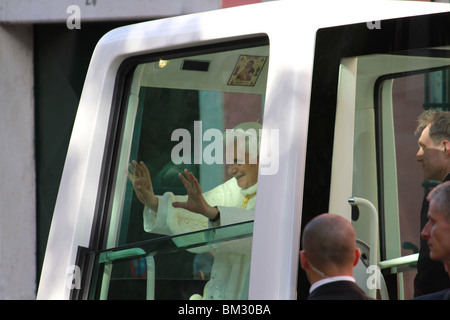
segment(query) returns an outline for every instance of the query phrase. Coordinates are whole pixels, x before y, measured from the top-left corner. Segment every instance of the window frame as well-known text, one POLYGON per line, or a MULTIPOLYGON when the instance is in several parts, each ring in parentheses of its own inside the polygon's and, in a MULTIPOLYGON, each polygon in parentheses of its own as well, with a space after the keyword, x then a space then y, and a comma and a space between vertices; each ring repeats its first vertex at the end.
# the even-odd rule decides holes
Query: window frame
MULTIPOLYGON (((384 167, 383 154, 383 125, 382 114, 383 110, 382 101, 382 94, 384 82, 388 80, 394 80, 398 78, 429 73, 437 71, 450 70, 450 64, 446 66, 435 67, 388 74, 381 76, 376 80, 374 87, 374 104, 376 148, 377 176, 378 201, 379 227, 380 250, 381 260, 386 260, 388 243, 386 243, 386 223, 385 218, 386 214, 385 209, 384 167)), ((418 211, 421 208, 417 208, 418 211)))
MULTIPOLYGON (((251 34, 243 35, 238 38, 222 38, 212 42, 200 43, 190 43, 185 47, 174 49, 159 50, 155 52, 128 57, 121 63, 115 76, 111 113, 109 118, 101 169, 93 220, 88 248, 79 246, 75 265, 80 266, 80 270, 82 281, 80 288, 71 288, 70 299, 89 299, 91 292, 91 285, 103 271, 99 271, 98 275, 93 275, 96 254, 105 250, 110 250, 115 248, 106 249, 107 231, 110 221, 114 192, 118 174, 123 173, 118 166, 119 159, 118 154, 121 150, 126 115, 128 107, 128 98, 131 91, 132 81, 137 65, 155 62, 161 59, 171 59, 184 58, 209 53, 215 53, 242 48, 249 48, 267 45, 270 46, 268 34, 251 34)), ((126 247, 134 245, 130 243, 126 247)))

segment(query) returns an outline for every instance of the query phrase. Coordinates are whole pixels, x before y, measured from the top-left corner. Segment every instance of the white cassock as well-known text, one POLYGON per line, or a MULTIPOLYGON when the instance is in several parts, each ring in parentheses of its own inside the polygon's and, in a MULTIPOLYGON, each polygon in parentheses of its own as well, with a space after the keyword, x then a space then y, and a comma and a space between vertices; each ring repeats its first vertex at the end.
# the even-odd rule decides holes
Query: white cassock
MULTIPOLYGON (((204 290, 203 299, 225 300, 248 299, 248 285, 250 265, 252 237, 229 241, 211 246, 190 250, 194 252, 201 252, 214 250, 214 262, 211 272, 211 276, 204 290)), ((184 209, 172 207, 172 202, 183 202, 187 201, 187 196, 177 196, 170 192, 166 192, 163 196, 159 196, 158 209, 157 213, 146 207, 143 214, 145 231, 158 234, 173 235, 205 229, 215 226, 219 224, 213 224, 203 215, 190 212, 184 209)), ((217 206, 220 212, 220 226, 228 225, 254 219, 254 212, 257 184, 245 189, 239 187, 235 178, 231 179, 202 195, 210 206, 217 206)), ((205 239, 198 239, 199 235, 195 234, 190 238, 174 239, 175 243, 180 246, 201 242, 205 239)), ((216 230, 216 237, 223 237, 230 232, 234 234, 239 233, 233 226, 233 231, 221 230, 216 230)), ((247 230, 249 226, 241 226, 247 230)))

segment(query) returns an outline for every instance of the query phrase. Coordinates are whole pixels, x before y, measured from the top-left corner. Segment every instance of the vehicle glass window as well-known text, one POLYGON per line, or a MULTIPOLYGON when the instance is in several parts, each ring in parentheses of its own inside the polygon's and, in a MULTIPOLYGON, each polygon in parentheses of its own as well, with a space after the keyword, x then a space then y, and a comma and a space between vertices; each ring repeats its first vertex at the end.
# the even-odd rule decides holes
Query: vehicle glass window
POLYGON ((447 73, 448 59, 436 57, 399 55, 372 55, 358 58, 355 99, 352 195, 370 201, 378 214, 378 229, 371 220, 368 206, 360 206, 358 214, 353 217, 358 239, 362 241, 362 247, 368 257, 373 247, 371 235, 378 237, 378 251, 376 260, 383 269, 386 278, 396 276, 398 283, 398 296, 407 299, 412 297, 417 256, 420 240, 420 212, 424 195, 435 182, 424 181, 422 167, 416 161, 419 137, 416 133, 419 115, 427 109, 434 108, 443 108, 448 102, 448 89, 443 79, 447 73), (362 94, 368 86, 374 86, 375 97, 362 94), (395 259, 404 257, 403 262, 395 259), (395 70, 399 72, 385 74, 395 70))
POLYGON ((421 54, 415 52, 408 54, 377 54, 345 58, 341 60, 337 103, 330 199, 330 212, 341 212, 351 219, 355 228, 358 245, 362 251, 362 262, 367 270, 357 276, 360 286, 367 291, 387 299, 387 286, 383 287, 386 281, 390 287, 395 282, 398 298, 412 298, 414 278, 416 272, 417 254, 420 243, 420 213, 424 195, 435 182, 425 181, 421 166, 416 161, 419 137, 416 133, 419 115, 427 109, 437 108, 441 109, 448 108, 448 87, 445 80, 447 76, 449 61, 445 56, 421 54), (373 268, 380 268, 384 279, 379 281, 379 285, 368 287, 366 279, 373 268), (354 143, 345 143, 351 136, 354 143))
MULTIPOLYGON (((356 231, 357 243, 362 251, 362 269, 358 263, 354 270, 356 282, 366 292, 383 299, 411 299, 414 292, 413 286, 416 269, 420 236, 420 213, 424 195, 436 182, 424 180, 422 166, 415 161, 418 150, 417 118, 425 109, 436 109, 449 110, 448 89, 449 48, 446 40, 449 35, 434 30, 450 30, 441 26, 448 22, 448 13, 378 21, 321 29, 317 31, 311 95, 302 218, 302 227, 316 215, 326 212, 336 213, 352 221, 356 231), (379 291, 371 281, 378 277, 380 269, 382 274, 379 291), (374 210, 378 216, 374 224, 369 217, 374 210)), ((305 299, 308 295, 308 279, 299 271, 299 291, 305 299)))
POLYGON ((120 132, 114 157, 113 179, 105 221, 103 247, 97 254, 93 279, 89 295, 95 299, 247 299, 251 251, 251 244, 257 187, 259 138, 263 122, 264 102, 269 56, 267 41, 256 41, 196 49, 188 52, 171 52, 153 56, 136 65, 130 77, 130 84, 121 107, 120 132))
MULTIPOLYGON (((397 172, 394 177, 397 181, 397 190, 390 191, 388 186, 384 187, 391 193, 397 192, 398 197, 399 232, 400 252, 389 252, 390 244, 394 240, 388 235, 393 233, 389 226, 389 216, 391 211, 388 207, 389 196, 385 194, 385 237, 386 255, 390 254, 390 258, 395 258, 395 255, 402 256, 408 256, 418 253, 420 246, 421 219, 420 214, 423 198, 439 181, 426 178, 421 162, 417 162, 419 132, 416 133, 419 116, 426 110, 434 109, 443 110, 448 110, 448 84, 447 80, 449 69, 439 69, 439 70, 423 70, 385 80, 385 84, 392 87, 392 119, 394 140, 392 141, 395 146, 392 150, 395 155, 395 167, 388 174, 397 172)), ((413 290, 413 286, 416 270, 414 262, 410 268, 406 268, 403 274, 405 287, 404 291, 409 298, 413 290)), ((385 101, 385 106, 381 105, 381 109, 390 103, 385 101)), ((431 69, 434 64, 430 62, 431 69)), ((448 64, 448 61, 442 62, 448 64)))

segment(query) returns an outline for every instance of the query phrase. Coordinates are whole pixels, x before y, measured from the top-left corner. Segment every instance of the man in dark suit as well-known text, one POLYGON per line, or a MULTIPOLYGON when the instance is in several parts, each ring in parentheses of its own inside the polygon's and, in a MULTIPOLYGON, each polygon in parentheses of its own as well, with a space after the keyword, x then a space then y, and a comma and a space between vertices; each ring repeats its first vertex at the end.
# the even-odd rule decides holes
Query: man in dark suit
MULTIPOLYGON (((429 255, 431 260, 442 262, 446 272, 450 272, 450 180, 439 185, 430 192, 427 198, 429 202, 429 208, 427 216, 428 220, 421 233, 421 237, 426 241, 429 248, 429 255)), ((438 292, 420 296, 415 299, 419 300, 450 300, 450 287, 447 288, 438 292)), ((447 281, 449 278, 449 274, 447 274, 447 281)))
POLYGON ((450 300, 450 289, 444 289, 444 290, 437 292, 424 295, 416 297, 412 300, 450 300))
MULTIPOLYGON (((423 172, 425 180, 436 181, 446 181, 450 180, 450 112, 434 110, 426 110, 419 118, 417 132, 421 133, 418 141, 419 149, 415 159, 422 165, 423 172)), ((440 291, 450 287, 450 280, 445 270, 441 261, 435 261, 430 259, 429 248, 426 240, 422 238, 420 244, 420 248, 417 269, 418 272, 414 280, 414 296, 417 297, 421 295, 440 291)), ((425 196, 422 206, 420 221, 420 229, 422 230, 427 222, 428 207, 429 203, 425 196)))
POLYGON ((351 223, 344 218, 333 214, 326 213, 318 216, 311 220, 304 228, 302 238, 302 249, 300 253, 301 266, 305 271, 311 286, 308 300, 371 300, 356 283, 353 277, 353 268, 358 263, 361 253, 356 246, 355 231, 351 223))

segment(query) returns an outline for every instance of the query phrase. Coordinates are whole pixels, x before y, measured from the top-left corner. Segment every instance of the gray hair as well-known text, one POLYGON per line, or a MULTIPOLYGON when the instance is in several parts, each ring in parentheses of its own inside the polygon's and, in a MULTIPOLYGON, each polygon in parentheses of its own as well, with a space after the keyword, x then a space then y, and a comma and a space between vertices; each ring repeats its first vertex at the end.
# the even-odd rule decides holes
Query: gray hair
POLYGON ((426 199, 431 202, 433 200, 436 209, 443 214, 446 221, 450 224, 450 181, 440 184, 430 191, 426 199))
POLYGON ((418 121, 418 125, 416 130, 416 134, 421 131, 430 124, 429 136, 435 144, 440 142, 445 139, 450 140, 450 112, 446 111, 437 110, 426 110, 419 116, 418 121))

